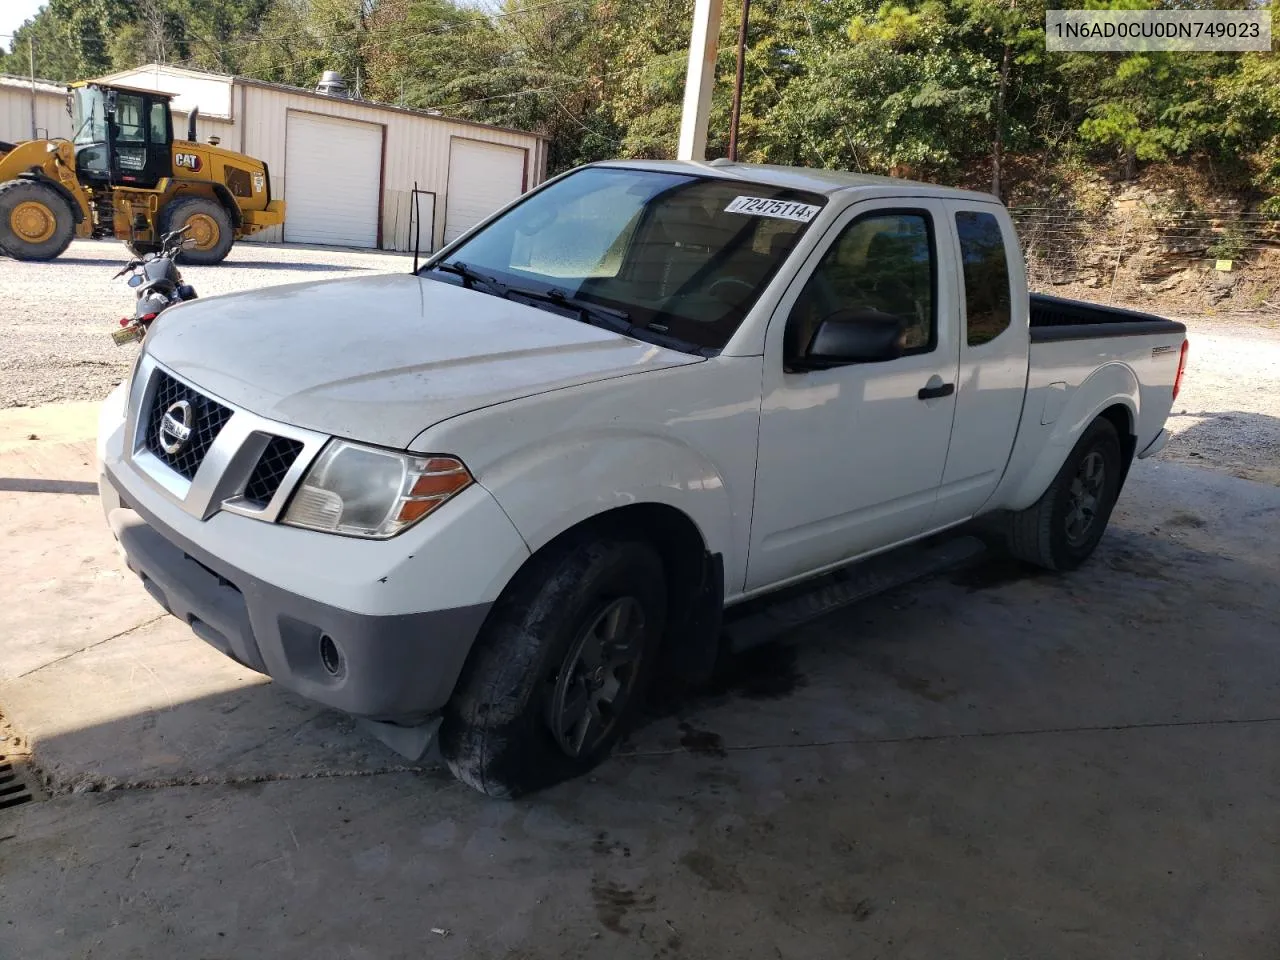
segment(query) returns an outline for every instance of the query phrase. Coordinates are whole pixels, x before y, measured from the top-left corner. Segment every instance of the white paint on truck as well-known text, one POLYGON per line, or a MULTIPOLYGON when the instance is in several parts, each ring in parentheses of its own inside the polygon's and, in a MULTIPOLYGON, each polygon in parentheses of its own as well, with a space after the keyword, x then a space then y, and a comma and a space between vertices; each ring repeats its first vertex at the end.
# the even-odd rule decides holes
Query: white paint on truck
POLYGON ((717 610, 985 515, 1009 516, 1013 551, 1059 569, 1079 563, 1094 547, 1131 457, 1158 448, 1173 396, 1184 329, 1156 318, 1029 298, 1014 229, 1004 208, 987 195, 873 177, 757 166, 633 161, 591 166, 546 184, 436 255, 420 275, 305 284, 194 302, 169 311, 149 336, 138 371, 104 409, 99 445, 103 507, 133 566, 163 601, 213 644, 305 695, 382 723, 426 731, 442 713, 445 754, 461 778, 493 794, 510 794, 590 767, 620 734, 630 693, 652 670, 659 621, 665 645, 714 645, 717 610), (156 449, 172 398, 187 398, 201 415, 231 418, 194 463, 156 449), (400 487, 363 491, 358 468, 326 465, 339 437, 376 470, 405 463, 400 487), (316 528, 315 516, 343 516, 382 496, 397 512, 383 532, 316 528), (521 774, 499 773, 493 757, 516 746, 521 774), (639 649, 630 667, 588 650, 639 649), (666 590, 626 586, 658 571, 666 590), (604 636, 625 619, 631 646, 604 636), (573 712, 578 753, 560 720, 573 712), (316 511, 297 506, 304 486, 316 511), (289 462, 272 474, 269 453, 289 462))

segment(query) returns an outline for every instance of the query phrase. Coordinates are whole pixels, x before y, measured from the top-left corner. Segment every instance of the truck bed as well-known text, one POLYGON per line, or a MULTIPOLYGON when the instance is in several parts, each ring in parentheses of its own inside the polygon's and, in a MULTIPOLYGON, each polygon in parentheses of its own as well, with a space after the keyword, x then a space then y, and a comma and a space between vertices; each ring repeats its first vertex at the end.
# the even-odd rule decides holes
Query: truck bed
POLYGON ((1030 338, 1032 342, 1039 342, 1147 335, 1152 334, 1185 334, 1185 325, 1148 313, 1048 295, 1032 293, 1030 297, 1030 338))

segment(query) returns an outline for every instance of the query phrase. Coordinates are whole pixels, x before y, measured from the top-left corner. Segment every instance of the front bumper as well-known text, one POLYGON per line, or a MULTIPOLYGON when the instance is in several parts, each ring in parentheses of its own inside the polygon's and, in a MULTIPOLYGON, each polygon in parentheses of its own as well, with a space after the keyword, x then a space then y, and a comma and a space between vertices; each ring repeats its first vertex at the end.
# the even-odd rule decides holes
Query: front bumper
POLYGON ((355 716, 399 723, 415 723, 444 707, 491 604, 483 603, 426 612, 383 615, 357 613, 316 601, 272 584, 211 555, 173 530, 144 508, 131 502, 108 467, 101 474, 102 497, 109 525, 120 544, 128 564, 163 608, 191 626, 196 635, 232 658, 302 696, 355 716), (338 670, 327 667, 320 653, 321 637, 329 636, 341 654, 338 670))

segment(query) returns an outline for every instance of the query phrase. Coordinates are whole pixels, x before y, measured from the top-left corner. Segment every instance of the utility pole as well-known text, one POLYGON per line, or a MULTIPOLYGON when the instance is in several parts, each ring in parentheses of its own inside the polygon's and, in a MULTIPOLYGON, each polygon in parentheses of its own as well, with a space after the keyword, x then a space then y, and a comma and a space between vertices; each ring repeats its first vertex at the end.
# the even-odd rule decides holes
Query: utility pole
POLYGON ((31 116, 31 140, 38 140, 37 115, 37 98, 34 59, 34 39, 29 34, 29 63, 31 94, 30 112, 31 116))
POLYGON ((678 153, 678 159, 700 161, 705 159, 706 138, 713 85, 723 0, 695 0, 695 5, 689 52, 688 66, 680 131, 678 153))
POLYGON ((743 0, 736 59, 736 75, 732 107, 728 152, 728 159, 735 162, 738 158, 737 149, 742 94, 744 83, 745 59, 750 6, 751 0, 743 0))

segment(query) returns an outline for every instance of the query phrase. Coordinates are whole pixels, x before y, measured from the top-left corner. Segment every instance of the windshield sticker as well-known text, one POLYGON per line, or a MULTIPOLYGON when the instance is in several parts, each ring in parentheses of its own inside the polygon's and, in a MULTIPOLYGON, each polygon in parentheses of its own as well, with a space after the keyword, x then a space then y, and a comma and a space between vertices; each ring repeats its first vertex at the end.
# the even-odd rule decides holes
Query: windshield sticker
POLYGON ((794 202, 747 196, 738 196, 731 201, 724 212, 755 216, 782 218, 806 223, 811 221, 821 209, 817 206, 794 202))

